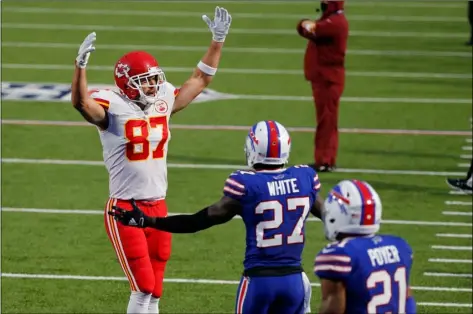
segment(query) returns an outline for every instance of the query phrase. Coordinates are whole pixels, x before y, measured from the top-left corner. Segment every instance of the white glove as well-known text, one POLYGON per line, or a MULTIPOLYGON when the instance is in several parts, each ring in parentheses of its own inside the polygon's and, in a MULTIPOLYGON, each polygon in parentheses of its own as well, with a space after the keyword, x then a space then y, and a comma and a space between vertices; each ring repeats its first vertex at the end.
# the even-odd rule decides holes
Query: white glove
POLYGON ((202 18, 207 24, 209 28, 213 35, 213 40, 217 42, 224 42, 227 34, 228 34, 232 19, 231 15, 230 15, 226 9, 217 6, 215 9, 215 16, 213 22, 207 15, 203 15, 202 18))
POLYGON ((91 52, 95 50, 94 43, 96 39, 96 33, 92 32, 85 38, 78 51, 78 55, 76 58, 76 62, 78 67, 81 68, 86 68, 88 61, 91 52))

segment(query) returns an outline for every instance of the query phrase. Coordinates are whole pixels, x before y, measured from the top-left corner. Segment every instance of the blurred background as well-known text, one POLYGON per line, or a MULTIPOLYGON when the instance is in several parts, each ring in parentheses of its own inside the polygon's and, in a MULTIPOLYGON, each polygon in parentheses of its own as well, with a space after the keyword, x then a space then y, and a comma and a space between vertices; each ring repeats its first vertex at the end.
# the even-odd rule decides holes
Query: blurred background
MULTIPOLYGON (((212 15, 215 5, 224 6, 233 16, 232 27, 226 41, 218 73, 211 85, 189 108, 172 118, 169 152, 169 181, 168 206, 171 212, 193 212, 220 197, 224 180, 232 170, 244 164, 243 145, 248 126, 260 120, 275 119, 290 129, 293 146, 290 164, 313 162, 314 107, 309 84, 304 79, 302 67, 306 41, 297 35, 296 25, 301 18, 317 18, 318 1, 36 1, 2 1, 2 313, 103 313, 120 312, 125 308, 128 297, 128 286, 105 233, 102 214, 108 195, 108 175, 102 163, 102 150, 96 129, 86 124, 69 102, 73 65, 79 45, 90 31, 97 32, 96 52, 92 55, 87 69, 90 86, 113 86, 113 67, 118 57, 131 50, 146 50, 155 56, 172 84, 179 86, 188 78, 210 42, 211 35, 200 15, 212 15)), ((339 109, 340 145, 336 172, 320 174, 323 192, 342 178, 356 178, 370 182, 382 197, 385 221, 381 231, 405 236, 414 248, 415 262, 411 278, 420 313, 472 313, 472 241, 471 198, 450 190, 445 183, 445 176, 464 176, 471 160, 472 70, 472 48, 464 44, 470 37, 466 1, 369 1, 352 0, 345 3, 345 13, 350 24, 346 65, 346 85, 339 109)), ((198 234, 175 236, 161 306, 162 313, 232 313, 237 283, 241 275, 245 233, 242 221, 234 221, 223 227, 216 227, 198 234)), ((310 221, 306 228, 307 244, 304 254, 305 269, 314 285, 313 310, 319 303, 318 281, 312 273, 313 257, 325 243, 320 222, 310 221)))

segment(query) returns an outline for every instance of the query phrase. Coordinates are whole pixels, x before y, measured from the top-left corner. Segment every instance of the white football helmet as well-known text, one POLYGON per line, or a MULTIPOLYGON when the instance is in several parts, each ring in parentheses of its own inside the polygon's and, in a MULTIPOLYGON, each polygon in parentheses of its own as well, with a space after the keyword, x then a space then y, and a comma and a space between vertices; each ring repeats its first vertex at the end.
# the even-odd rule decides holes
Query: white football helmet
POLYGON ((368 235, 373 234, 379 231, 382 212, 382 206, 380 198, 376 191, 367 182, 355 180, 343 180, 331 189, 325 201, 325 206, 326 212, 324 217, 325 233, 327 239, 331 241, 335 241, 339 233, 350 234, 368 235))
POLYGON ((255 164, 274 165, 286 164, 288 162, 291 145, 291 140, 288 131, 279 123, 275 121, 269 120, 267 121, 261 121, 255 124, 250 130, 247 136, 244 150, 246 154, 247 163, 249 167, 253 167, 255 164))

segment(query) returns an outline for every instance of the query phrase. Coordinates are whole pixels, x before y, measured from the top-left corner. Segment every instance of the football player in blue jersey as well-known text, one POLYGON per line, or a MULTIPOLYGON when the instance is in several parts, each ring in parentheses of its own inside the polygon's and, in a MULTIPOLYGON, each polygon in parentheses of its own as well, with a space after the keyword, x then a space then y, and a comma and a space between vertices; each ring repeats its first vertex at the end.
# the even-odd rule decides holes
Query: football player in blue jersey
POLYGON ((416 313, 416 303, 410 292, 409 282, 413 256, 412 249, 405 240, 397 236, 376 234, 379 230, 381 221, 382 207, 380 198, 376 191, 366 182, 355 180, 343 180, 331 189, 325 201, 325 207, 326 211, 324 217, 325 233, 328 240, 335 241, 323 248, 316 257, 314 272, 321 280, 322 301, 319 313, 323 314, 332 313, 352 313, 356 314, 377 313, 416 313))
POLYGON ((261 121, 253 126, 246 137, 245 150, 249 170, 233 172, 225 181, 222 199, 192 215, 179 215, 162 218, 146 216, 131 199, 133 210, 129 211, 115 207, 110 214, 123 224, 130 226, 154 228, 173 233, 192 233, 227 222, 237 215, 241 216, 246 228, 246 251, 244 261, 244 271, 238 290, 235 309, 235 313, 267 313, 298 314, 310 311, 310 283, 301 266, 301 256, 304 246, 305 238, 304 234, 305 222, 310 212, 320 219, 323 215, 324 202, 319 193, 321 185, 316 171, 306 165, 286 167, 290 154, 291 140, 288 131, 276 121, 261 121))

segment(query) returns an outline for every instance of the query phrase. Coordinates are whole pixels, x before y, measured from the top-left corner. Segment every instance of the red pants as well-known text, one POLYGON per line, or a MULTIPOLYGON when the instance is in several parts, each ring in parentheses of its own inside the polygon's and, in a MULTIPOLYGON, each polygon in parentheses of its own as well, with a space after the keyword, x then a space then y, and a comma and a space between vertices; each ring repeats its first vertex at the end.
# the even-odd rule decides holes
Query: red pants
MULTIPOLYGON (((171 249, 171 234, 169 233, 149 228, 142 229, 133 227, 125 226, 113 219, 114 218, 106 213, 115 205, 128 210, 132 209, 131 205, 128 201, 113 199, 109 199, 106 206, 104 218, 106 231, 115 251, 119 262, 124 272, 127 277, 132 291, 140 291, 144 293, 150 293, 155 297, 161 297, 165 269, 166 263, 170 257, 171 249)), ((167 215, 167 208, 164 200, 156 201, 137 201, 137 204, 144 213, 150 216, 158 216, 163 217, 167 215)))
POLYGON ((344 84, 336 84, 328 81, 316 82, 312 82, 312 89, 316 110, 316 116, 317 124, 314 142, 314 158, 316 165, 320 165, 327 164, 333 167, 336 163, 336 161, 338 146, 338 115, 340 99, 344 89, 344 84))

